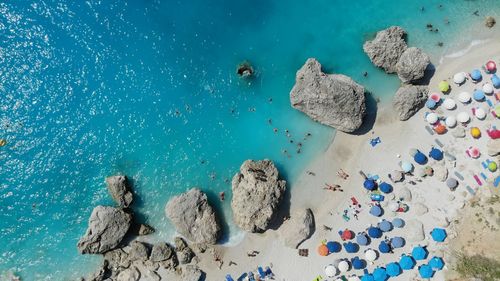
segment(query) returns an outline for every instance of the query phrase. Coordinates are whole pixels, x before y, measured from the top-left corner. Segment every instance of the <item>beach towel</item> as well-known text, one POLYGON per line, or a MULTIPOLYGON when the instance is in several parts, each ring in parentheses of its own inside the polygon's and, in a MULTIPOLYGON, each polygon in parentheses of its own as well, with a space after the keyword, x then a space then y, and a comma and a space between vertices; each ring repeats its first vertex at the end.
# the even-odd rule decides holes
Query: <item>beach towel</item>
POLYGON ((457 177, 458 178, 463 181, 464 179, 464 178, 459 172, 455 171, 454 173, 457 177))
POLYGON ((376 137, 378 138, 374 138, 370 140, 370 143, 372 147, 375 147, 377 144, 381 143, 380 137, 376 137))
POLYGON ((425 128, 430 135, 434 135, 435 134, 433 130, 428 126, 425 126, 425 128))
POLYGON ((440 148, 444 147, 443 143, 441 142, 437 139, 435 139, 436 144, 438 144, 438 146, 442 147, 440 148))
POLYGON ((466 186, 467 191, 472 195, 475 195, 475 191, 469 186, 466 186))
POLYGON ((263 279, 267 276, 266 275, 262 267, 260 265, 258 268, 258 272, 261 279, 263 279))

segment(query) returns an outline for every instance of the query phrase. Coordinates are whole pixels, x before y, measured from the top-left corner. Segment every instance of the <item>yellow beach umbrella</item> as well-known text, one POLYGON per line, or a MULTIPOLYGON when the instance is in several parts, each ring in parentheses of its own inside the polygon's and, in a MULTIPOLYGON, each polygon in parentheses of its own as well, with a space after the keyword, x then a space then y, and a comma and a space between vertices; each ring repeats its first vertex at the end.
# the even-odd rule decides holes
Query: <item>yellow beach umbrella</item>
POLYGON ((444 93, 445 92, 447 92, 450 88, 450 86, 448 82, 446 81, 441 81, 438 86, 439 90, 444 93))
POLYGON ((480 137, 481 136, 481 132, 479 128, 477 127, 472 127, 470 132, 473 138, 477 138, 476 139, 480 137))
POLYGON ((491 172, 495 172, 497 169, 497 163, 493 161, 489 163, 488 166, 488 170, 491 172))
POLYGON ((500 118, 500 104, 498 104, 497 106, 496 104, 495 111, 497 117, 500 118))

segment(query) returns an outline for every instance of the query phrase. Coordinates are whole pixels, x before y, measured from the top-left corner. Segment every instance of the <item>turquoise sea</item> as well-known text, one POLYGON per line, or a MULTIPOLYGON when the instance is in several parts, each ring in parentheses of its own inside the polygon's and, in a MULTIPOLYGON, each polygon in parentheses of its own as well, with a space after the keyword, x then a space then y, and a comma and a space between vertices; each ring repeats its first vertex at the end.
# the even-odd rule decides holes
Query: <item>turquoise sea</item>
MULTIPOLYGON (((437 61, 445 50, 475 38, 470 26, 480 25, 486 14, 498 15, 500 5, 497 0, 357 1, 322 0, 310 1, 218 0, 164 1, 156 0, 56 1, 25 0, 0 2, 0 137, 8 141, 0 149, 0 272, 16 272, 25 280, 72 280, 91 271, 100 259, 94 256, 82 256, 77 253, 76 243, 85 230, 91 210, 98 204, 113 204, 104 185, 104 177, 121 172, 132 178, 137 196, 133 208, 139 219, 151 224, 159 231, 152 238, 168 240, 174 232, 164 217, 164 205, 171 196, 197 185, 208 193, 216 204, 218 191, 230 191, 230 179, 245 159, 273 158, 292 185, 299 174, 314 156, 326 149, 334 135, 334 130, 314 123, 290 107, 288 97, 296 71, 309 56, 318 58, 326 71, 347 74, 365 86, 377 99, 389 100, 399 83, 395 76, 389 76, 374 68, 362 51, 362 43, 376 31, 391 25, 401 25, 409 31, 409 45, 421 47, 437 61), (249 59, 258 75, 247 83, 235 76, 236 64, 249 59), (426 31, 427 22, 440 29, 437 33, 426 31), (298 142, 303 144, 301 154, 297 154, 298 142), (437 42, 444 42, 444 47, 437 47, 437 42), (479 17, 471 14, 478 9, 479 17), (361 74, 368 70, 368 78, 361 74)), ((228 243, 236 243, 240 233, 229 223, 228 243)), ((231 216, 227 200, 218 209, 227 219, 231 216)))

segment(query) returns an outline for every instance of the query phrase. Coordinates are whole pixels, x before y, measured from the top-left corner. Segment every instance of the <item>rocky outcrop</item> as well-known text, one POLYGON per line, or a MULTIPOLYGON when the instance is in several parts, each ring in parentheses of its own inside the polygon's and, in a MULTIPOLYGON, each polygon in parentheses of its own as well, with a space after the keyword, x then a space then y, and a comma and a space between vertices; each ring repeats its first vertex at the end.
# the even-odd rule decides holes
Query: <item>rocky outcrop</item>
POLYGON ((489 139, 487 143, 487 152, 489 156, 495 156, 500 154, 500 139, 489 139))
POLYGON ((393 26, 378 32, 374 40, 365 42, 363 49, 374 65, 384 69, 388 73, 393 73, 397 71, 397 63, 403 53, 407 48, 407 45, 405 41, 406 31, 398 26, 393 26))
POLYGON ((195 255, 194 253, 188 245, 185 240, 184 240, 180 237, 176 237, 175 240, 175 245, 177 257, 180 264, 185 264, 190 263, 193 258, 195 255))
POLYGON ((137 227, 137 235, 142 236, 151 234, 155 232, 155 230, 152 226, 145 224, 139 224, 137 227))
POLYGON ((130 188, 127 177, 122 175, 112 176, 106 178, 107 187, 113 199, 118 205, 119 207, 124 208, 128 208, 133 200, 133 195, 130 188))
POLYGON ((182 269, 182 271, 181 280, 186 281, 202 281, 204 277, 204 273, 196 266, 190 265, 188 265, 182 269))
POLYGON ((364 116, 366 111, 365 98, 365 89, 350 78, 344 75, 336 74, 326 74, 321 71, 321 64, 315 59, 309 58, 296 75, 296 82, 290 93, 290 100, 292 107, 303 112, 316 121, 335 128, 344 132, 352 132, 358 129, 362 125, 364 116))
POLYGON ((428 97, 428 88, 425 86, 419 86, 407 85, 398 89, 394 97, 392 102, 394 110, 395 110, 399 120, 403 121, 407 120, 417 112, 423 107, 428 97))
POLYGON ((129 259, 134 261, 137 260, 144 261, 148 260, 149 256, 150 250, 146 244, 138 241, 133 241, 130 245, 129 255, 129 259))
POLYGON ((132 267, 125 269, 119 273, 116 280, 119 281, 138 281, 141 277, 141 275, 139 271, 136 267, 132 267))
POLYGON ((424 227, 423 226, 422 222, 421 222, 417 220, 410 220, 406 222, 405 233, 407 233, 407 240, 410 242, 419 242, 425 239, 424 227))
POLYGON ((289 220, 284 223, 280 229, 280 232, 282 239, 287 247, 294 248, 298 248, 299 245, 310 237, 313 233, 315 229, 315 225, 313 213, 310 209, 301 209, 293 212, 289 220))
POLYGON ((242 165, 239 172, 232 178, 232 192, 233 194, 231 204, 235 224, 245 231, 252 232, 262 232, 268 229, 270 222, 274 216, 283 198, 286 188, 286 181, 280 179, 278 171, 272 161, 268 160, 257 161, 247 160, 242 165))
POLYGON ((421 50, 421 49, 413 47, 409 47, 403 52, 396 65, 397 72, 398 76, 403 83, 410 83, 415 82, 424 77, 425 71, 430 63, 430 57, 421 50))
POLYGON ((153 245, 151 252, 150 259, 150 260, 154 262, 159 262, 167 260, 171 258, 174 253, 174 250, 166 243, 160 243, 153 245))
POLYGON ((196 243, 215 244, 219 238, 221 233, 221 229, 218 220, 214 211, 208 202, 206 195, 197 188, 193 188, 187 192, 173 198, 167 203, 165 210, 166 215, 172 222, 175 226, 178 232, 189 240, 196 243))
POLYGON ((83 254, 101 254, 117 247, 127 232, 131 224, 132 219, 131 215, 118 208, 100 206, 96 206, 90 216, 88 228, 85 235, 80 239, 77 245, 79 251, 83 254))

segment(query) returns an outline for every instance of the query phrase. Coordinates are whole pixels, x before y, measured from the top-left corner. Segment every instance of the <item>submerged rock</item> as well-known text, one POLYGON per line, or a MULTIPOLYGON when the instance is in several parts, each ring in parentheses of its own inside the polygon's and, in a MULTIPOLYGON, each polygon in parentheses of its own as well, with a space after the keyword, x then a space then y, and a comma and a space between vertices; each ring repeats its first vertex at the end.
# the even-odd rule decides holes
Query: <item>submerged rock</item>
POLYGON ((221 233, 221 229, 213 209, 208 202, 206 194, 195 187, 187 192, 173 198, 168 203, 165 209, 166 215, 172 222, 175 226, 177 231, 186 238, 196 243, 215 244, 219 238, 221 233))
POLYGON ((293 212, 290 219, 284 223, 280 229, 280 233, 284 242, 287 247, 294 248, 298 248, 299 245, 310 237, 313 233, 315 229, 315 225, 313 213, 310 209, 300 209, 293 212))
POLYGON ((113 199, 118 205, 119 207, 124 208, 128 208, 133 200, 133 195, 131 191, 129 186, 127 177, 122 175, 117 176, 112 176, 106 178, 107 187, 113 199))
POLYGON ((398 89, 392 101, 393 107, 397 114, 399 118, 399 120, 403 121, 407 120, 417 112, 423 107, 428 97, 428 88, 425 86, 421 86, 405 85, 398 89))
POLYGON ((303 112, 316 121, 335 128, 344 132, 352 132, 358 129, 362 125, 364 116, 366 112, 365 97, 365 89, 350 78, 344 75, 336 74, 326 74, 321 71, 321 65, 316 59, 310 58, 306 62, 296 74, 296 82, 290 93, 290 100, 292 107, 303 112))
POLYGON ((83 254, 101 254, 117 247, 127 232, 131 224, 132 216, 120 209, 111 207, 101 206, 96 206, 90 216, 88 228, 85 235, 80 239, 77 245, 79 251, 83 254))
POLYGON ((413 47, 409 47, 403 52, 396 65, 397 71, 398 76, 403 83, 410 83, 415 82, 424 77, 426 70, 430 63, 430 57, 421 50, 421 49, 413 47))
POLYGON ((247 61, 244 61, 238 65, 236 72, 240 77, 245 78, 252 76, 254 74, 254 70, 251 64, 247 61))
POLYGON ((395 73, 397 69, 396 65, 402 54, 407 49, 407 45, 405 41, 406 31, 398 26, 393 26, 378 32, 374 40, 365 42, 363 46, 363 50, 368 56, 374 65, 384 69, 388 73, 395 73))
POLYGON ((496 21, 494 17, 490 16, 488 16, 487 18, 486 16, 485 23, 486 27, 491 28, 496 24, 496 21))
POLYGON ((240 172, 235 175, 232 180, 232 189, 233 195, 231 204, 234 222, 242 229, 249 232, 262 232, 268 229, 270 222, 274 216, 284 196, 286 188, 286 181, 279 179, 279 173, 273 162, 269 160, 256 161, 252 160, 246 160, 240 168, 240 172))

